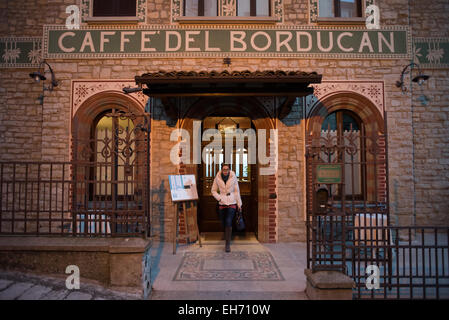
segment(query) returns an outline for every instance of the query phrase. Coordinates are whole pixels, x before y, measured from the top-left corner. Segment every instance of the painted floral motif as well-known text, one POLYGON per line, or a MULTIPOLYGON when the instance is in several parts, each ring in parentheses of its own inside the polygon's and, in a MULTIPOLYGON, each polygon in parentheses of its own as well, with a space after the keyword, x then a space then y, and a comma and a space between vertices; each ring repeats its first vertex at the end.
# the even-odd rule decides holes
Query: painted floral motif
POLYGON ((89 17, 89 14, 90 0, 82 0, 81 3, 80 7, 81 15, 82 22, 86 22, 85 19, 89 17))
POLYGON ((5 63, 9 64, 12 63, 16 63, 16 60, 19 59, 21 53, 21 49, 18 47, 17 46, 17 42, 13 41, 11 42, 6 42, 6 47, 2 56, 3 59, 5 63), (9 49, 8 47, 9 44, 9 49))
POLYGON ((236 7, 235 0, 222 0, 222 15, 225 16, 235 16, 236 14, 236 7))
POLYGON ((180 16, 180 0, 172 0, 172 19, 175 19, 180 16))
POLYGON ((35 64, 39 64, 41 61, 42 57, 42 53, 41 42, 36 41, 34 42, 33 43, 33 49, 27 53, 29 54, 27 55, 30 62, 30 63, 35 64))
POLYGON ((428 45, 428 53, 426 56, 426 57, 430 64, 431 63, 436 63, 436 64, 440 63, 440 62, 444 55, 444 49, 440 47, 438 42, 429 42, 428 45))
POLYGON ((275 16, 278 20, 278 22, 282 22, 283 20, 283 5, 282 0, 276 0, 274 3, 274 14, 275 16))
POLYGON ((32 64, 38 64, 40 62, 41 58, 41 49, 35 49, 28 52, 28 58, 32 64))
POLYGON ((422 55, 420 52, 422 48, 418 48, 414 47, 413 52, 413 60, 415 63, 419 63, 419 58, 423 56, 422 55))
POLYGON ((137 17, 138 17, 140 22, 145 22, 146 14, 146 0, 139 0, 138 2, 137 13, 137 17))
POLYGON ((315 22, 317 21, 318 13, 318 0, 310 0, 309 7, 309 12, 310 22, 315 22))

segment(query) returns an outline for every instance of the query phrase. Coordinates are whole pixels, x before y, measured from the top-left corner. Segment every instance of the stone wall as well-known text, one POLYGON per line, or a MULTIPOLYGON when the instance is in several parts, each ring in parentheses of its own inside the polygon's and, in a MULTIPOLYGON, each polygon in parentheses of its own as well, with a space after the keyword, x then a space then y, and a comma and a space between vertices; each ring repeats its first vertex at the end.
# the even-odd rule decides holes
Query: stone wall
MULTIPOLYGON (((416 208, 413 215, 417 225, 449 225, 449 94, 449 69, 423 69, 422 72, 430 76, 429 80, 421 87, 414 85, 412 93, 408 95, 410 103, 413 107, 414 159, 415 202, 416 208), (424 93, 429 99, 428 105, 422 105, 420 98, 424 93)), ((413 37, 449 37, 449 20, 447 16, 449 9, 449 2, 442 0, 437 0, 430 3, 418 1, 410 2, 410 21, 413 37)))
MULTIPOLYGON (((271 69, 315 71, 323 75, 323 80, 384 80, 386 109, 388 116, 389 173, 392 222, 396 224, 448 224, 449 173, 448 90, 448 70, 423 70, 431 76, 427 85, 422 88, 430 100, 429 106, 422 106, 418 100, 421 94, 418 90, 405 95, 394 85, 408 60, 383 60, 367 59, 339 60, 335 59, 233 58, 229 71, 271 69)), ((1 160, 47 160, 68 161, 70 153, 69 146, 71 112, 70 100, 71 92, 71 80, 78 79, 132 79, 137 75, 147 72, 163 70, 225 70, 221 58, 199 59, 190 58, 170 59, 156 58, 140 59, 117 59, 49 60, 60 83, 53 92, 46 92, 43 108, 34 101, 42 91, 41 86, 34 83, 27 75, 35 69, 2 69, 0 76, 0 143, 2 147, 1 160)), ((284 121, 278 121, 279 141, 282 149, 279 157, 277 219, 279 231, 278 241, 293 241, 304 240, 305 189, 303 184, 304 178, 304 122, 301 118, 300 106, 295 106, 284 121)), ((174 126, 158 105, 153 114, 151 156, 153 228, 165 240, 171 239, 174 213, 169 196, 167 175, 176 173, 178 169, 169 162, 168 152, 175 143, 168 141, 174 126)), ((65 7, 74 1, 28 1, 25 7, 18 0, 0 2, 0 36, 41 36, 43 24, 63 24, 66 18, 65 7)), ((408 25, 410 20, 413 36, 448 36, 447 1, 431 1, 432 6, 412 0, 409 15, 408 0, 380 1, 381 25, 408 25)), ((284 24, 309 24, 308 0, 284 0, 284 24)), ((152 24, 170 23, 170 3, 166 0, 148 0, 147 22, 152 24)))

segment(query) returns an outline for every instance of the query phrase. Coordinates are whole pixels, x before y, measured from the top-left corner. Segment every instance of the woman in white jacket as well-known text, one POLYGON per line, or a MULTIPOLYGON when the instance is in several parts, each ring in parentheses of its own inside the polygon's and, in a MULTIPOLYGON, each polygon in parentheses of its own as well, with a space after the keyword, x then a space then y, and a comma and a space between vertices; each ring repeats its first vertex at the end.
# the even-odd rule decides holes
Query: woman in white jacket
POLYGON ((226 244, 225 248, 226 252, 230 252, 230 243, 232 231, 232 222, 237 208, 241 210, 242 202, 238 182, 235 172, 231 171, 228 164, 223 164, 221 169, 217 174, 214 180, 212 188, 212 194, 217 201, 219 201, 219 216, 225 230, 225 236, 226 244), (216 193, 218 189, 219 193, 216 193))

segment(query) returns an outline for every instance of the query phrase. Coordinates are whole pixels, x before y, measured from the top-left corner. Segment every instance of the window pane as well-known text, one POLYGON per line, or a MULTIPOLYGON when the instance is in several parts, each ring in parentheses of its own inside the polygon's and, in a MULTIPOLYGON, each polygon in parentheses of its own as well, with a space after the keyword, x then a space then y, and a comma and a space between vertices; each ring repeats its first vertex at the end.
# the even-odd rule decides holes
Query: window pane
POLYGON ((198 16, 198 0, 185 0, 185 16, 198 16))
POLYGON ((270 16, 269 3, 270 0, 238 0, 237 3, 237 15, 240 16, 251 16, 251 2, 254 2, 255 6, 255 15, 258 16, 270 16))
POLYGON ((322 131, 327 131, 330 125, 330 130, 334 132, 337 128, 336 113, 334 112, 326 117, 322 124, 322 131))
POLYGON ((341 0, 340 3, 341 17, 357 17, 357 11, 356 0, 341 0))
POLYGON ((204 0, 204 16, 217 16, 217 0, 204 0))
POLYGON ((93 11, 92 15, 95 17, 114 16, 136 16, 136 0, 94 0, 93 5, 93 11))
POLYGON ((250 16, 250 0, 238 0, 237 3, 237 15, 240 16, 250 16))
POLYGON ((333 0, 319 0, 319 17, 335 17, 334 9, 334 5, 333 0))
POLYGON ((358 125, 355 119, 350 115, 346 113, 343 116, 343 130, 346 131, 350 131, 351 129, 351 124, 352 126, 352 130, 354 131, 358 131, 359 129, 358 125))
POLYGON ((256 15, 259 16, 268 16, 270 15, 269 8, 269 1, 267 0, 256 0, 256 15))

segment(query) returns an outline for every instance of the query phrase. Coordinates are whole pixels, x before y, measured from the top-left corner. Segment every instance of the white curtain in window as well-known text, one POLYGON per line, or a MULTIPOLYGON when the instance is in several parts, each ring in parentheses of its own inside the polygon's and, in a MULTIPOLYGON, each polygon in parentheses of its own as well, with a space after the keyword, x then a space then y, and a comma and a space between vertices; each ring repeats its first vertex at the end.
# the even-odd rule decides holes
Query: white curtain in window
POLYGON ((204 0, 204 16, 217 16, 217 0, 204 0))
POLYGON ((354 0, 341 0, 340 3, 341 18, 342 17, 355 17, 357 16, 356 1, 354 0))
POLYGON ((319 0, 319 17, 335 17, 334 9, 334 5, 333 0, 319 0))
POLYGON ((256 0, 256 15, 259 16, 269 16, 269 0, 256 0))
POLYGON ((240 16, 250 16, 250 0, 238 0, 237 3, 237 15, 240 16))
POLYGON ((185 0, 184 4, 185 6, 185 16, 198 16, 198 0, 185 0))

